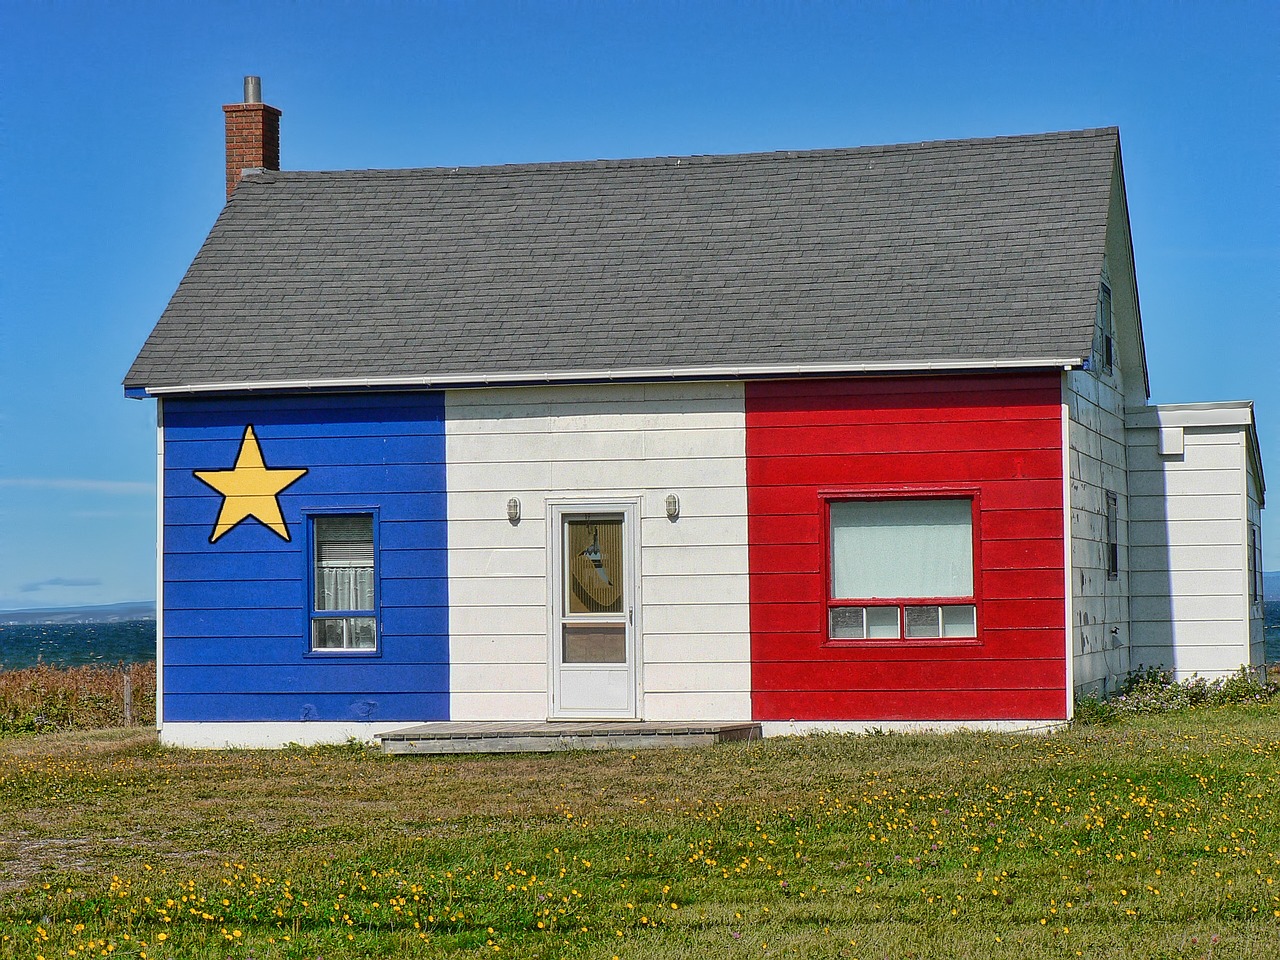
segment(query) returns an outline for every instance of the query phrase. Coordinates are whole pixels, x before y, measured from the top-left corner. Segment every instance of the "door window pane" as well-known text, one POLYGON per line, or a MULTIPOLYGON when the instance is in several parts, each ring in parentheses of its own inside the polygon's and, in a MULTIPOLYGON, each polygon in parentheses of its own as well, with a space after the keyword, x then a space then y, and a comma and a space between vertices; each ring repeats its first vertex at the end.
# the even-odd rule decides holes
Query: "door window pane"
POLYGON ((623 517, 618 516, 565 519, 565 545, 566 611, 571 615, 586 613, 623 613, 623 580, 624 558, 623 517))
POLYGON ((623 664, 627 663, 626 650, 626 625, 619 623, 564 623, 563 628, 562 662, 566 664, 623 664))

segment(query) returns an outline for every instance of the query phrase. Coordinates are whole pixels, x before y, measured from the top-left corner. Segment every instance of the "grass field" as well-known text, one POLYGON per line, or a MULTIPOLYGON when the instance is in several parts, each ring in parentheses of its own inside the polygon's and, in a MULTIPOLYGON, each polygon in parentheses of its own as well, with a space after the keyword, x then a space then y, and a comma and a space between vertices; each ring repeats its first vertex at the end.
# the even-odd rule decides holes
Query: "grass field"
POLYGON ((1280 707, 1250 705, 1203 709, 1038 737, 1001 735, 825 737, 724 745, 703 750, 448 758, 387 758, 357 747, 265 752, 188 752, 159 749, 151 733, 135 730, 0 738, 0 957, 319 958, 406 956, 686 958, 700 957, 1216 958, 1280 956, 1280 819, 1277 815, 1280 707))

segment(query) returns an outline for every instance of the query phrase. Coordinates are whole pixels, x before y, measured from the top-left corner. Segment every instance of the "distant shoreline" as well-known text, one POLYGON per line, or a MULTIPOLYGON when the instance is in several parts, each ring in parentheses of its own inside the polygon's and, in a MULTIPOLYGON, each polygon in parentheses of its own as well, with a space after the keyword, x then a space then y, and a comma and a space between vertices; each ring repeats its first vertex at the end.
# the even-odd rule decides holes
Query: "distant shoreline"
POLYGON ((44 624, 109 623, 157 619, 155 601, 131 601, 107 604, 4 610, 0 610, 0 625, 44 624))

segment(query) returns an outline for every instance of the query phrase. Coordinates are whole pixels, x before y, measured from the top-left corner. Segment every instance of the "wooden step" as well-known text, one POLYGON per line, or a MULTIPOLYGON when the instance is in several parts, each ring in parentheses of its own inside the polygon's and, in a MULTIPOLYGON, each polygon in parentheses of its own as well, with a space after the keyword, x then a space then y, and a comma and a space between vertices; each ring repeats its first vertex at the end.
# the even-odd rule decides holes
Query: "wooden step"
POLYGON ((756 740, 762 736, 760 723, 740 722, 547 721, 495 722, 431 722, 385 733, 378 736, 383 752, 389 754, 533 753, 579 750, 619 749, 623 750, 654 749, 703 746, 721 742, 756 740))

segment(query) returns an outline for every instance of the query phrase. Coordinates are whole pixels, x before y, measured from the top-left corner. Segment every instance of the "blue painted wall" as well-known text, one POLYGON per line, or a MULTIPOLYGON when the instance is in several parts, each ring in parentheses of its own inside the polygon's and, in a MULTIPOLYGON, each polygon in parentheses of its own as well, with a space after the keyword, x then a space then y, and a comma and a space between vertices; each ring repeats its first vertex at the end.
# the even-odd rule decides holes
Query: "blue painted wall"
POLYGON ((446 486, 444 460, 444 402, 442 393, 164 400, 164 721, 420 721, 449 719, 446 486), (379 650, 375 656, 309 653, 309 565, 305 512, 375 510, 378 518, 379 650), (193 471, 232 469, 247 425, 253 425, 267 468, 305 468, 309 472, 278 495, 290 541, 251 517, 209 543, 224 497, 193 476, 193 471))

